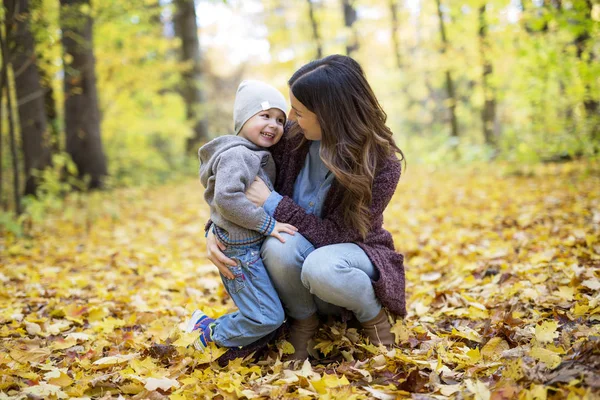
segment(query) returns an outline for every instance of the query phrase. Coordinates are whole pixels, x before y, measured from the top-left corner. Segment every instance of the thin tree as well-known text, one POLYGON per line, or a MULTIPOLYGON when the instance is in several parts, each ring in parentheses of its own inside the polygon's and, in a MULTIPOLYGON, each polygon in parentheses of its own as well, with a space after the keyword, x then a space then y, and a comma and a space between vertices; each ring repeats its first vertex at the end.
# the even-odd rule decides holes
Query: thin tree
POLYGON ((397 0, 389 0, 389 8, 391 16, 391 34, 393 49, 395 57, 396 63, 398 69, 402 69, 402 60, 400 48, 399 33, 398 8, 397 0))
POLYGON ((351 56, 359 49, 358 35, 356 29, 354 25, 357 19, 357 14, 356 10, 354 6, 354 0, 342 0, 343 11, 344 15, 344 22, 345 26, 350 33, 350 36, 346 45, 346 55, 351 56))
POLYGON ((66 148, 78 169, 79 177, 89 177, 89 188, 101 188, 107 172, 107 165, 101 138, 100 120, 95 71, 95 60, 92 41, 93 21, 89 14, 90 6, 89 0, 61 0, 60 16, 62 33, 64 76, 64 101, 66 140, 66 148))
MULTIPOLYGON (((3 51, 3 43, 2 32, 0 32, 0 52, 2 56, 2 60, 0 68, 0 207, 4 206, 3 196, 4 188, 4 181, 3 177, 4 173, 3 168, 3 141, 4 141, 2 129, 3 113, 3 104, 5 80, 5 68, 7 67, 6 62, 3 51)), ((2 30, 2 26, 3 20, 0 24, 0 31, 2 30)))
POLYGON ((44 91, 40 82, 40 76, 37 64, 34 39, 30 27, 30 17, 31 13, 29 0, 3 0, 7 15, 6 24, 10 26, 11 35, 7 38, 8 56, 7 60, 12 66, 14 74, 22 149, 23 149, 25 184, 25 194, 35 194, 38 182, 33 172, 45 168, 51 164, 51 156, 49 136, 47 130, 47 125, 44 98, 44 91))
POLYGON ((313 41, 314 41, 317 47, 316 52, 316 58, 319 59, 323 57, 322 42, 318 28, 318 24, 315 15, 313 0, 307 0, 308 5, 309 9, 309 17, 311 24, 313 41))
POLYGON ((202 57, 198 33, 197 19, 194 0, 175 0, 176 9, 174 17, 175 32, 181 41, 181 60, 185 63, 190 64, 190 68, 183 73, 183 82, 181 88, 182 96, 186 105, 186 118, 193 123, 193 136, 187 139, 186 148, 188 152, 195 151, 200 143, 205 142, 208 138, 208 124, 206 119, 202 114, 201 109, 205 102, 205 97, 202 85, 202 57))
POLYGON ((56 154, 60 152, 61 148, 60 143, 60 139, 59 116, 57 110, 54 90, 52 86, 52 79, 43 68, 39 68, 40 77, 44 95, 44 105, 48 130, 48 138, 47 140, 50 154, 56 154))
MULTIPOLYGON (((548 124, 546 116, 547 112, 547 96, 544 94, 547 92, 548 82, 550 78, 549 68, 545 65, 541 65, 536 74, 536 80, 541 83, 541 96, 528 96, 530 101, 530 106, 532 111, 529 120, 529 129, 533 132, 540 133, 543 141, 545 141, 548 130, 548 124)), ((531 1, 523 0, 518 0, 524 16, 521 20, 526 32, 530 35, 531 38, 542 37, 548 33, 549 27, 549 20, 545 14, 552 11, 548 7, 548 2, 544 0, 535 4, 531 1)), ((521 49, 521 45, 517 39, 514 44, 517 49, 521 49)))
POLYGON ((496 111, 496 99, 494 90, 490 82, 493 71, 493 67, 488 54, 489 50, 488 29, 486 18, 486 4, 484 3, 479 8, 479 45, 480 55, 482 62, 483 69, 482 78, 482 87, 484 98, 484 103, 481 116, 483 128, 483 135, 486 144, 497 150, 497 142, 494 130, 494 126, 496 111))
MULTIPOLYGON (((596 62, 596 58, 592 48, 592 38, 590 34, 593 28, 594 20, 592 15, 593 7, 591 0, 584 0, 576 3, 577 17, 576 23, 580 26, 579 33, 574 41, 576 48, 578 60, 583 60, 587 50, 587 63, 590 67, 596 62)), ((585 84, 585 97, 583 103, 586 115, 591 125, 590 130, 591 138, 596 147, 594 151, 600 151, 600 99, 594 97, 594 93, 588 80, 585 84)))
MULTIPOLYGON (((445 69, 446 89, 449 105, 448 109, 450 114, 451 134, 454 138, 459 136, 458 125, 456 114, 456 98, 452 76, 450 69, 445 69)), ((448 47, 448 42, 445 30, 445 26, 441 6, 441 0, 436 0, 437 6, 437 10, 439 21, 439 25, 442 44, 442 47, 441 51, 442 55, 446 55, 448 47)))
POLYGON ((3 35, 0 28, 0 46, 2 54, 2 74, 3 90, 0 94, 0 102, 1 104, 2 94, 6 92, 7 104, 7 110, 9 126, 9 139, 12 162, 13 176, 13 190, 16 214, 20 215, 22 211, 21 204, 20 179, 17 147, 16 143, 14 117, 13 104, 8 76, 9 63, 8 62, 8 54, 7 41, 10 37, 9 25, 5 25, 5 34, 3 35))
MULTIPOLYGON (((57 104, 52 82, 52 76, 43 68, 44 62, 49 63, 49 59, 45 59, 44 52, 37 51, 38 69, 40 76, 40 83, 44 92, 44 103, 49 136, 49 145, 51 154, 56 154, 61 151, 60 130, 59 125, 60 121, 57 109, 57 104)), ((42 12, 38 12, 38 21, 37 19, 38 28, 47 31, 51 29, 51 25, 46 15, 42 12)), ((32 5, 35 11, 43 11, 43 5, 41 1, 35 1, 32 5)))

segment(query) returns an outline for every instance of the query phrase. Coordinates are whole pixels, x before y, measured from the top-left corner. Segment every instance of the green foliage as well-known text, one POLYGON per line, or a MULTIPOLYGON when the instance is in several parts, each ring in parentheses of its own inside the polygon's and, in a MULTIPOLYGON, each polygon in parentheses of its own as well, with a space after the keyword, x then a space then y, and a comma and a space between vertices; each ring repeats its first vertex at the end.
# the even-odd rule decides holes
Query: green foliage
POLYGON ((77 178, 77 168, 68 154, 64 153, 59 153, 52 156, 52 165, 41 171, 34 171, 34 176, 37 177, 39 184, 37 188, 36 196, 28 196, 23 200, 24 210, 24 214, 34 223, 40 222, 49 211, 55 212, 63 207, 63 198, 74 188, 81 191, 87 187, 84 182, 77 178))
POLYGON ((4 235, 10 234, 14 236, 19 237, 23 236, 22 218, 18 218, 13 211, 6 211, 0 210, 0 232, 4 235))
MULTIPOLYGON (((373 88, 388 114, 388 123, 411 161, 438 162, 455 161, 457 151, 464 161, 475 160, 504 159, 516 162, 538 162, 563 154, 579 154, 591 158, 600 151, 600 116, 587 108, 592 100, 600 101, 600 69, 598 44, 600 39, 600 5, 594 5, 590 11, 586 0, 563 2, 560 9, 552 5, 560 2, 526 2, 524 11, 514 3, 496 0, 441 1, 449 47, 442 55, 436 2, 396 2, 399 28, 401 68, 396 67, 391 28, 389 0, 354 1, 359 12, 358 27, 361 47, 355 56, 362 65, 373 88), (487 82, 496 101, 496 119, 494 127, 498 145, 495 150, 484 144, 481 114, 485 100, 482 85, 484 55, 493 68, 487 82), (461 139, 457 146, 447 141, 449 129, 444 73, 447 68, 453 75, 457 97, 456 109, 461 139), (484 5, 487 32, 485 48, 480 41, 480 9, 484 5)), ((265 17, 278 11, 279 18, 264 18, 268 28, 272 59, 267 66, 261 65, 252 70, 277 83, 289 77, 295 69, 315 56, 307 4, 303 1, 297 4, 263 2, 265 17), (294 56, 290 59, 280 57, 288 53, 294 56)), ((324 54, 343 53, 346 39, 340 0, 326 0, 313 3, 323 42, 324 54)))
POLYGON ((26 196, 22 201, 23 212, 20 216, 16 216, 14 211, 4 211, 0 212, 0 231, 4 231, 20 237, 25 233, 24 226, 41 222, 49 212, 58 212, 64 205, 64 197, 74 188, 84 191, 85 185, 81 180, 77 179, 77 168, 67 153, 59 153, 52 156, 52 165, 43 170, 34 170, 33 175, 38 179, 38 186, 35 196, 26 196))
POLYGON ((103 115, 102 126, 103 141, 108 158, 109 171, 112 184, 122 186, 158 183, 180 173, 186 167, 185 140, 191 133, 191 127, 186 120, 184 104, 175 89, 181 72, 188 67, 177 62, 178 40, 164 38, 160 18, 161 8, 157 2, 139 1, 126 3, 114 1, 96 3, 97 23, 95 29, 95 46, 101 111, 103 115))
MULTIPOLYGON (((396 65, 389 0, 357 0, 359 48, 354 57, 361 63, 376 94, 388 115, 388 123, 411 164, 505 160, 518 163, 533 163, 563 157, 597 157, 600 152, 600 117, 592 105, 600 100, 600 6, 584 0, 564 1, 559 9, 556 2, 524 2, 524 10, 501 0, 441 1, 449 47, 442 54, 436 1, 406 2, 396 1, 401 68, 396 65), (496 149, 483 142, 481 112, 486 101, 482 87, 483 59, 489 60, 493 70, 487 81, 496 102, 496 149), (460 140, 450 139, 444 70, 451 71, 456 87, 460 140), (482 47, 479 36, 480 10, 484 5, 487 28, 486 45, 482 47)), ((165 25, 175 6, 158 0, 94 1, 87 11, 94 21, 94 47, 103 143, 109 166, 108 187, 156 184, 197 173, 197 156, 185 153, 185 142, 192 132, 192 123, 186 120, 185 107, 177 90, 182 72, 191 67, 179 61, 179 39, 165 35, 165 25)), ((227 9, 234 15, 258 28, 256 37, 268 42, 269 54, 234 65, 228 53, 232 48, 201 39, 207 103, 200 107, 209 120, 209 130, 213 137, 230 131, 231 109, 238 81, 247 77, 267 80, 286 94, 286 81, 296 69, 317 55, 307 2, 262 2, 253 12, 238 2, 197 2, 227 9)), ((58 116, 51 124, 62 134, 64 66, 62 56, 59 1, 32 0, 30 18, 36 45, 38 67, 43 71, 43 87, 52 88, 58 116)), ((344 26, 341 0, 312 1, 323 54, 343 53, 350 34, 344 26)), ((28 212, 38 218, 46 207, 57 207, 73 182, 62 181, 59 170, 43 171, 39 199, 25 201, 28 212)), ((11 166, 5 145, 2 163, 4 179, 3 202, 11 198, 9 185, 11 166)), ((212 36, 225 21, 215 19, 214 25, 200 27, 204 38, 212 36)), ((200 21, 210 20, 212 16, 199 14, 200 21)), ((66 160, 58 169, 69 170, 66 160)), ((64 136, 57 147, 64 151, 64 136)))
MULTIPOLYGON (((110 0, 94 3, 87 11, 94 19, 94 48, 100 112, 102 116, 101 132, 109 169, 108 186, 123 186, 158 183, 178 176, 196 173, 197 166, 190 169, 189 155, 184 152, 186 138, 191 135, 191 125, 186 120, 185 107, 176 89, 182 71, 189 67, 178 61, 178 40, 164 36, 161 15, 169 8, 159 4, 158 0, 137 0, 126 2, 110 0)), ((60 122, 62 120, 62 69, 69 66, 63 65, 59 19, 60 15, 58 2, 47 0, 35 0, 31 19, 37 47, 39 65, 52 80, 43 84, 53 88, 60 122)), ((64 137, 59 147, 64 149, 64 137)), ((59 123, 59 130, 64 127, 59 123)))
MULTIPOLYGON (((138 0, 125 3, 114 0, 93 3, 89 13, 94 19, 94 48, 100 112, 102 116, 101 130, 104 149, 108 159, 109 175, 106 187, 151 185, 195 174, 197 170, 197 159, 185 153, 185 141, 191 132, 190 123, 186 121, 185 107, 176 89, 180 74, 187 67, 178 61, 178 41, 164 36, 160 17, 164 8, 155 0, 138 0)), ((24 214, 18 221, 12 214, 4 213, 2 227, 18 234, 24 233, 21 227, 36 223, 45 217, 49 211, 61 209, 68 213, 69 208, 64 208, 67 194, 74 188, 83 190, 82 182, 76 179, 76 167, 65 152, 54 155, 52 168, 36 172, 40 183, 37 195, 23 199, 24 214)), ((62 56, 59 3, 48 0, 34 0, 30 17, 38 55, 39 67, 49 79, 42 84, 54 89, 54 99, 58 113, 57 126, 60 131, 64 129, 62 118, 64 96, 62 79, 64 66, 62 56)), ((3 170, 10 172, 4 176, 9 177, 12 172, 8 158, 3 158, 3 170)), ((63 131, 57 148, 65 149, 63 131)), ((12 199, 12 194, 4 191, 4 199, 12 199)), ((76 192, 70 198, 78 197, 76 192)))

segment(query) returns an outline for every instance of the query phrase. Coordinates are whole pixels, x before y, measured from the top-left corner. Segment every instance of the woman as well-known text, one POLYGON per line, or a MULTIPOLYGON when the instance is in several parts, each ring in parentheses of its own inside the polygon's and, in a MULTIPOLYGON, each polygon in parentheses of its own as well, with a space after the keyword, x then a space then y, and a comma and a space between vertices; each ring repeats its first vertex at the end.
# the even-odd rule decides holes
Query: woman
MULTIPOLYGON (((363 327, 363 331, 372 342, 390 346, 395 343, 384 307, 400 316, 405 315, 404 278, 403 256, 395 252, 391 234, 383 229, 383 212, 395 191, 400 176, 403 154, 394 142, 392 133, 385 123, 387 117, 366 80, 363 70, 357 62, 347 56, 333 55, 309 63, 298 70, 289 80, 291 109, 289 117, 293 122, 280 142, 270 149, 277 167, 275 191, 270 191, 259 178, 246 191, 247 197, 277 220, 298 227, 298 234, 286 236, 285 244, 267 237, 261 249, 262 258, 288 316, 291 320, 290 341, 296 349, 293 358, 304 359, 308 356, 307 344, 318 328, 318 315, 337 315, 345 318, 351 311, 363 327)), ((230 275, 227 265, 236 264, 225 257, 213 235, 209 234, 207 241, 208 257, 226 277, 230 275)))

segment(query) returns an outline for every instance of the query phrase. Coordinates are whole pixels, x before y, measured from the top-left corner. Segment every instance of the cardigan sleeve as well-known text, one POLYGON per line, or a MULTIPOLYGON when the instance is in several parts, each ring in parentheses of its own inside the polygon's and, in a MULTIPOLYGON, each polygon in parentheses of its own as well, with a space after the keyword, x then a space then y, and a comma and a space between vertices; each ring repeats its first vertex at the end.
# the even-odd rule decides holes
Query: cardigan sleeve
MULTIPOLYGON (((316 247, 320 247, 333 244, 344 243, 362 242, 363 238, 357 230, 346 225, 344 221, 344 211, 339 203, 324 219, 308 213, 288 196, 284 196, 277 207, 274 216, 277 221, 291 224, 297 227, 300 233, 316 247)), ((384 164, 375 177, 372 189, 372 202, 370 207, 371 219, 375 220, 382 214, 393 196, 401 174, 401 165, 395 156, 391 156, 384 164)))

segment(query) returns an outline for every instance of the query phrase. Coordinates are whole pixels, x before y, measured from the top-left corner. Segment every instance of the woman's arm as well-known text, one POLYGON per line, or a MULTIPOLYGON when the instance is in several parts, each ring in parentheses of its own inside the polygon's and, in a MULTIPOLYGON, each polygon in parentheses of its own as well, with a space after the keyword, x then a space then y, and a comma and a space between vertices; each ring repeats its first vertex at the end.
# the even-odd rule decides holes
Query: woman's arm
MULTIPOLYGON (((340 205, 324 219, 308 213, 288 196, 284 196, 277 206, 274 216, 276 220, 296 226, 301 234, 317 247, 333 244, 342 243, 361 242, 363 239, 357 230, 347 226, 344 221, 344 211, 340 205)), ((394 157, 390 157, 384 164, 375 177, 372 190, 373 197, 370 209, 372 219, 375 219, 383 213, 395 191, 401 172, 401 163, 394 157)), ((255 197, 262 198, 263 203, 269 194, 260 189, 262 185, 256 185, 256 190, 263 193, 255 197)), ((248 190, 255 189, 255 183, 248 190)))
POLYGON ((295 225, 303 236, 317 248, 328 245, 342 243, 362 242, 362 238, 358 231, 346 225, 343 218, 341 207, 337 207, 336 210, 325 218, 320 218, 312 214, 307 213, 304 209, 293 201, 290 197, 284 196, 277 208, 275 214, 277 217, 287 221, 295 221, 295 223, 287 222, 295 225))

